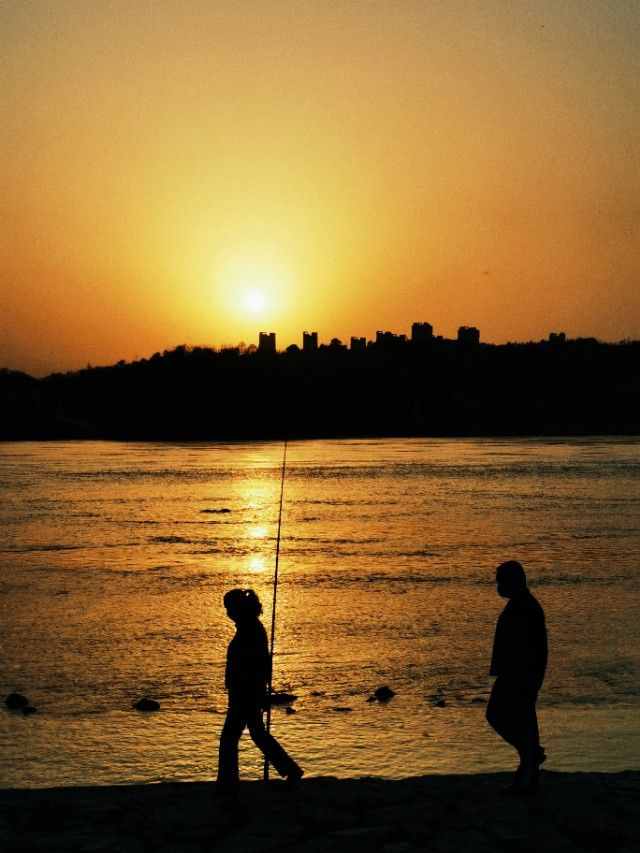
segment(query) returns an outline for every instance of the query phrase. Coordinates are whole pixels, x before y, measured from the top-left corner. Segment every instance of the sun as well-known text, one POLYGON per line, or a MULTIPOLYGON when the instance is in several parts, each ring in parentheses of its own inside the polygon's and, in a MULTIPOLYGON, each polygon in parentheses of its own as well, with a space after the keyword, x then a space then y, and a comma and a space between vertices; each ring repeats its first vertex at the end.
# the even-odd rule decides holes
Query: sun
POLYGON ((245 247, 242 251, 226 253, 216 260, 215 272, 216 290, 216 300, 229 316, 229 321, 237 324, 238 334, 247 335, 249 327, 254 330, 257 324, 274 324, 281 318, 287 295, 292 291, 292 273, 288 263, 278 257, 274 250, 270 252, 245 247))
POLYGON ((253 314, 257 314, 263 311, 266 305, 266 299, 264 294, 262 291, 255 289, 251 289, 244 294, 243 303, 246 309, 253 314))

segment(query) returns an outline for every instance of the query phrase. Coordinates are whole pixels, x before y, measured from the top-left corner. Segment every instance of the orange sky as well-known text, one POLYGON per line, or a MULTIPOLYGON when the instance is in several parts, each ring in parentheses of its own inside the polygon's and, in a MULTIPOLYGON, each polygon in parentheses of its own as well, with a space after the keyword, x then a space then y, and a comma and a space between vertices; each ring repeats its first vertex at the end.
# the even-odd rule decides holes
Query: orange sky
POLYGON ((0 364, 39 374, 142 356, 182 343, 217 345, 256 340, 259 329, 277 331, 279 347, 300 341, 302 328, 317 329, 322 339, 374 334, 378 328, 406 332, 414 320, 430 320, 437 333, 453 336, 460 324, 478 325, 486 341, 540 339, 553 329, 611 340, 640 336, 640 8, 636 1, 506 0, 168 0, 8 0, 0 5, 2 60, 0 191, 0 364))

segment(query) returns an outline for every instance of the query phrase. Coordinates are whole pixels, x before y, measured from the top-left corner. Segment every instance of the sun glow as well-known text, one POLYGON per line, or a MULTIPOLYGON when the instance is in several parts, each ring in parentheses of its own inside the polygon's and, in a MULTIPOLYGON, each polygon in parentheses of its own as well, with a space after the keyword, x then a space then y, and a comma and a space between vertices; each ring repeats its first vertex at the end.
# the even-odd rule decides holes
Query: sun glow
POLYGON ((269 251, 255 247, 247 247, 242 250, 226 253, 217 264, 216 274, 218 303, 237 330, 237 334, 242 335, 255 328, 257 319, 262 324, 274 324, 282 319, 285 306, 290 300, 292 288, 292 275, 290 264, 273 248, 269 251))
POLYGON ((257 289, 251 289, 246 292, 243 299, 244 305, 249 312, 256 314, 262 313, 266 305, 266 299, 264 293, 257 289))

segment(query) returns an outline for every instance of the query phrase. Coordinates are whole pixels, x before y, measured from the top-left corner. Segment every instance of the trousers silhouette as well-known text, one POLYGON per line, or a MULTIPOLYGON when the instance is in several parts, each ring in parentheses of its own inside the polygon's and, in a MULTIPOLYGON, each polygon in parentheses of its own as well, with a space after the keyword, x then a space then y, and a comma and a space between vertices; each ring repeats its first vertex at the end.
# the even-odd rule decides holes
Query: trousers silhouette
POLYGON ((493 686, 486 712, 487 721, 500 736, 517 750, 522 759, 535 758, 540 748, 539 732, 536 708, 538 690, 536 685, 504 677, 498 677, 493 686))
POLYGON ((224 785, 233 784, 239 781, 238 758, 239 739, 247 726, 252 739, 282 778, 299 773, 299 767, 274 737, 267 732, 263 722, 262 709, 254 704, 230 704, 220 738, 218 777, 218 782, 224 785))

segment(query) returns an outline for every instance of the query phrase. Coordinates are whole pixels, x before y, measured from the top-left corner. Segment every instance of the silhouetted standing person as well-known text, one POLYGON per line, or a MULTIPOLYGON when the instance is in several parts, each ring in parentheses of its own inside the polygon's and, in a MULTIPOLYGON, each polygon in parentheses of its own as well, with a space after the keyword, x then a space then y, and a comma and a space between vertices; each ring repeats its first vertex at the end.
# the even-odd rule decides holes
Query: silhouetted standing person
POLYGON ((218 784, 225 788, 232 787, 239 781, 238 760, 238 744, 243 731, 247 726, 253 740, 281 776, 286 777, 289 782, 299 781, 304 772, 273 737, 267 732, 263 720, 263 712, 267 699, 267 687, 271 663, 266 632, 259 618, 262 611, 261 603, 252 589, 233 589, 225 594, 224 603, 228 616, 236 625, 236 633, 228 646, 225 677, 225 684, 228 694, 228 707, 227 716, 221 733, 219 751, 218 784))
POLYGON ((495 634, 490 674, 496 676, 486 712, 488 722, 500 736, 518 751, 520 763, 510 789, 515 793, 531 793, 537 788, 540 764, 546 759, 545 751, 540 745, 536 706, 537 696, 543 682, 547 663, 547 636, 544 612, 538 601, 529 591, 524 570, 518 561, 509 561, 498 566, 496 573, 497 590, 499 595, 509 600, 498 619, 495 634))

